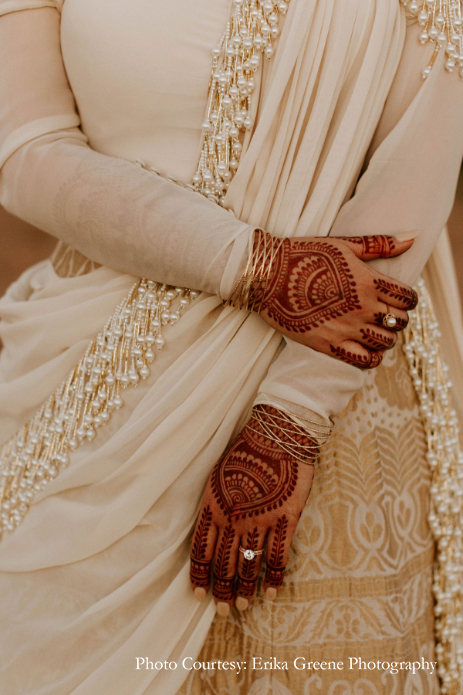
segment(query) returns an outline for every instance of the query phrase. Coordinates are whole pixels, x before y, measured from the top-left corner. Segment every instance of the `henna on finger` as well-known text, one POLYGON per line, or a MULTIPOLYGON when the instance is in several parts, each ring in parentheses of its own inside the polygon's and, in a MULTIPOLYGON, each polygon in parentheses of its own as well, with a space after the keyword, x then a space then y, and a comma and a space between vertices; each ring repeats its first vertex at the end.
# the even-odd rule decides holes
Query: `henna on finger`
POLYGON ((271 545, 267 552, 266 565, 265 583, 269 586, 276 588, 280 588, 283 582, 286 565, 285 554, 287 540, 288 522, 287 516, 279 517, 276 525, 275 532, 271 545))
POLYGON ((209 506, 202 509, 199 521, 196 527, 195 533, 192 545, 190 560, 190 579, 192 584, 198 587, 208 589, 210 582, 210 575, 212 560, 207 560, 206 557, 208 546, 208 539, 212 524, 212 512, 209 506))
POLYGON ((365 355, 349 351, 344 348, 331 345, 330 346, 331 351, 335 357, 351 365, 361 369, 373 369, 379 366, 383 360, 384 354, 378 351, 372 351, 367 349, 368 354, 365 355))
POLYGON ((233 601, 235 594, 235 577, 220 577, 214 574, 214 586, 212 592, 216 599, 225 603, 228 603, 228 601, 233 601))
POLYGON ((221 577, 215 574, 214 573, 213 590, 213 595, 221 602, 228 602, 233 600, 234 596, 234 589, 235 577, 221 577))
POLYGON ((407 310, 411 310, 415 309, 418 303, 418 296, 416 291, 412 288, 386 280, 382 278, 375 278, 374 283, 381 298, 385 297, 391 300, 397 301, 404 305, 407 310))
MULTIPOLYGON (((257 582, 262 556, 258 555, 249 561, 241 554, 238 565, 238 569, 236 589, 236 594, 246 598, 251 599, 256 591, 257 582)), ((254 551, 260 550, 259 546, 261 537, 256 526, 251 532, 248 532, 247 537, 243 544, 244 549, 250 549, 254 551)))
POLYGON ((275 588, 279 588, 283 583, 286 566, 276 567, 267 562, 267 565, 265 577, 265 582, 270 586, 275 588))
MULTIPOLYGON (((406 320, 394 314, 397 323, 395 327, 389 327, 388 330, 393 331, 401 331, 407 328, 409 322, 408 315, 406 320)), ((387 312, 379 312, 374 314, 374 320, 376 325, 383 327, 384 325, 384 320, 387 315, 387 312)))
POLYGON ((256 591, 258 574, 256 574, 255 578, 247 579, 243 577, 238 572, 236 587, 236 597, 240 596, 249 600, 253 597, 256 591))
POLYGON ((367 327, 366 329, 359 329, 362 337, 362 343, 368 348, 376 350, 388 350, 393 348, 397 340, 397 334, 385 335, 372 329, 367 327))
POLYGON ((209 587, 210 583, 210 578, 211 568, 212 562, 201 561, 190 557, 190 581, 195 587, 204 588, 206 591, 209 587))
POLYGON ((236 533, 232 525, 227 525, 224 530, 220 538, 216 552, 213 573, 213 595, 220 601, 227 602, 233 600, 234 596, 234 591, 235 573, 236 565, 232 561, 232 551, 236 536, 236 533))
POLYGON ((374 236, 342 237, 335 237, 350 244, 355 245, 358 249, 357 253, 364 255, 372 255, 378 258, 388 258, 397 247, 396 239, 392 236, 382 235, 376 235, 374 236))

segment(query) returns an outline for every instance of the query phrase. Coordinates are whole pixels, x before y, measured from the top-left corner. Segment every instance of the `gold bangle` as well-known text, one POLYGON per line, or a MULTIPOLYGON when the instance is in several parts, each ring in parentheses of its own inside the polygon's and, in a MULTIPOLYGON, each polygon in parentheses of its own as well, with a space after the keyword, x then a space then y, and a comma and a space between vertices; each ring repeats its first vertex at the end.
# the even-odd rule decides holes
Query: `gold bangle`
POLYGON ((250 311, 260 312, 264 298, 266 286, 270 276, 276 256, 285 239, 275 237, 262 229, 254 229, 253 247, 249 255, 245 269, 229 298, 224 302, 225 306, 229 306, 250 311))
POLYGON ((261 405, 253 407, 251 421, 256 420, 259 424, 261 431, 256 430, 251 424, 246 425, 248 429, 260 435, 264 434, 269 439, 277 443, 280 448, 302 463, 313 466, 314 462, 319 453, 320 447, 328 441, 331 435, 332 427, 313 422, 309 420, 292 415, 286 411, 274 408, 271 413, 261 405), (310 438, 310 443, 301 443, 296 437, 310 438), (301 420, 307 424, 301 425, 297 420, 301 420))

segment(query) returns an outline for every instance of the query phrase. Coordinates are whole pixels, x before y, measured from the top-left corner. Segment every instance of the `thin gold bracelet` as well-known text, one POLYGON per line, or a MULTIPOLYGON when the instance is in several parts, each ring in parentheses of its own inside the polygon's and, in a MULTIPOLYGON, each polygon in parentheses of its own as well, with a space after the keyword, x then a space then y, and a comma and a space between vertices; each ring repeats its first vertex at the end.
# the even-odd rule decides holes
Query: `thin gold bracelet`
POLYGON ((264 434, 267 438, 277 443, 281 449, 285 451, 298 461, 307 465, 314 466, 314 460, 318 456, 320 448, 328 441, 331 435, 332 427, 294 416, 282 409, 276 408, 277 413, 267 411, 261 404, 253 407, 251 420, 256 420, 261 428, 260 432, 248 423, 247 428, 260 435, 264 434), (297 439, 298 435, 311 440, 311 444, 303 444, 297 439), (296 420, 301 420, 307 424, 302 425, 296 420))
POLYGON ((245 269, 228 299, 224 301, 225 306, 229 306, 250 311, 260 312, 265 294, 265 289, 271 273, 276 256, 285 239, 280 239, 261 229, 254 230, 253 247, 249 255, 245 269))

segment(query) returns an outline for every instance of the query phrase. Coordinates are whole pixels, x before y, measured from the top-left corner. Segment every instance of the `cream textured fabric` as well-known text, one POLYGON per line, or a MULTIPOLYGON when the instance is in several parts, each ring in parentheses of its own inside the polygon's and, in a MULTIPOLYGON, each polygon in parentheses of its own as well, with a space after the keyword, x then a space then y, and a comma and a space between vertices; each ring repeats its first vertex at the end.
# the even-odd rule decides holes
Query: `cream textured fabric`
POLYGON ((438 695, 440 689, 435 667, 413 673, 404 666, 391 674, 386 671, 388 663, 435 662, 432 582, 433 538, 427 521, 431 475, 419 406, 400 338, 397 347, 388 353, 380 368, 367 373, 365 385, 351 401, 347 409, 336 418, 332 439, 318 461, 313 489, 294 536, 284 584, 274 602, 265 601, 261 593, 246 612, 233 611, 227 621, 215 618, 198 661, 247 661, 238 677, 217 668, 192 671, 178 695, 366 695, 438 695), (309 661, 343 662, 343 670, 297 669, 309 661), (287 663, 288 669, 253 668, 253 657, 260 657, 263 662, 287 663), (361 657, 364 664, 380 661, 385 667, 372 669, 348 660, 361 657))
MULTIPOLYGON (((437 65, 430 79, 421 86, 418 69, 427 57, 411 29, 406 42, 417 76, 403 65, 391 90, 406 38, 405 16, 397 0, 292 1, 274 61, 265 67, 254 135, 246 141, 240 169, 229 190, 227 202, 241 222, 199 198, 132 165, 137 158, 186 182, 194 169, 210 67, 210 49, 223 32, 229 2, 139 2, 66 0, 62 11, 61 50, 90 148, 73 122, 54 120, 75 115, 61 71, 47 70, 47 60, 58 66, 58 14, 51 8, 11 15, 0 20, 2 63, 19 67, 2 70, 2 85, 12 95, 0 113, 2 153, 1 199, 8 209, 64 239, 95 260, 111 265, 77 278, 59 279, 48 261, 30 270, 12 287, 0 307, 4 348, 0 363, 0 423, 2 440, 15 431, 67 374, 132 283, 131 272, 206 290, 176 325, 165 329, 167 344, 147 382, 126 395, 126 405, 97 438, 74 455, 72 465, 38 496, 23 525, 0 545, 0 595, 11 597, 0 605, 0 621, 9 627, 0 667, 0 679, 11 695, 74 695, 175 693, 185 673, 135 671, 135 656, 154 654, 158 661, 196 655, 214 616, 210 602, 198 606, 188 588, 188 539, 208 472, 257 399, 278 399, 325 416, 342 410, 364 379, 358 370, 293 344, 273 361, 282 341, 257 316, 224 308, 218 298, 239 274, 253 224, 279 234, 326 234, 394 232, 423 226, 422 233, 400 267, 391 262, 386 271, 409 282, 420 271, 447 218, 463 149, 461 84, 437 65), (373 149, 378 145, 356 195, 347 205, 370 147, 388 94, 390 98, 373 149), (30 121, 9 115, 8 108, 21 110, 26 84, 37 86, 37 99, 23 105, 30 121), (411 162, 401 156, 401 140, 412 158, 413 186, 403 194, 411 162), (18 55, 27 57, 23 70, 18 55)), ((37 7, 39 2, 0 2, 0 14, 37 7)))

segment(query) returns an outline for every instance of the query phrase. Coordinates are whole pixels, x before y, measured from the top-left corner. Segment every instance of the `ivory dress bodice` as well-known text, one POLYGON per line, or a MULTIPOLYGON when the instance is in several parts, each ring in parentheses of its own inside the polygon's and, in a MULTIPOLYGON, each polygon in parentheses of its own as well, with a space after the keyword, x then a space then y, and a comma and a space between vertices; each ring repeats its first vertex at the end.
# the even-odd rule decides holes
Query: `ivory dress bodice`
MULTIPOLYGON (((89 138, 91 147, 99 152, 131 161, 141 159, 149 165, 184 182, 189 182, 195 170, 200 152, 201 127, 204 117, 211 70, 212 50, 220 41, 226 26, 231 4, 230 0, 134 0, 128 3, 123 0, 103 0, 97 3, 87 0, 66 0, 62 5, 61 44, 66 71, 76 100, 84 131, 89 138)), ((323 1, 326 22, 310 31, 328 32, 322 40, 327 40, 326 69, 333 72, 326 98, 343 109, 347 94, 339 91, 340 81, 356 81, 361 71, 366 27, 372 26, 380 12, 395 17, 399 10, 399 0, 343 0, 344 9, 354 21, 343 27, 331 19, 331 2, 323 1), (344 44, 346 34, 350 40, 348 51, 332 51, 333 46, 344 44)), ((292 5, 307 2, 307 14, 313 12, 313 0, 292 0, 292 5)), ((265 61, 267 67, 271 70, 271 63, 265 61)))
POLYGON ((66 0, 63 6, 61 30, 62 51, 69 80, 76 99, 84 130, 93 148, 103 153, 129 160, 142 159, 161 171, 188 183, 191 179, 197 163, 211 70, 212 49, 219 43, 227 23, 230 0, 149 0, 134 0, 128 4, 125 0, 108 0, 96 3, 90 0, 66 0))

